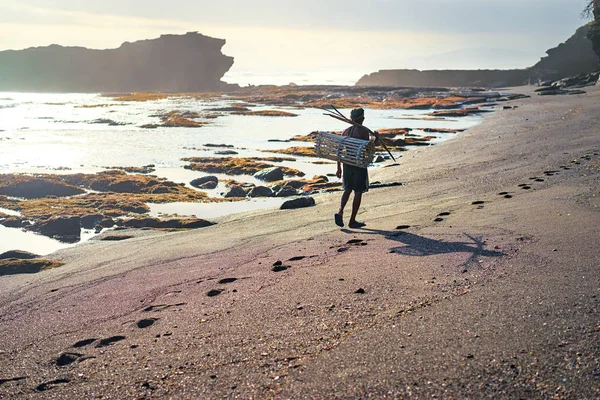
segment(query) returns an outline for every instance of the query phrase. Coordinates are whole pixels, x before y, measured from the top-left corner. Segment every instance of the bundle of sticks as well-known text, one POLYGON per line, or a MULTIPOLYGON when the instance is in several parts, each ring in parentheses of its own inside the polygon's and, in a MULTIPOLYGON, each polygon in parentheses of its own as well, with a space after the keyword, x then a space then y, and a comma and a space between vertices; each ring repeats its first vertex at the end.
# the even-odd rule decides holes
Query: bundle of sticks
POLYGON ((385 144, 379 137, 378 133, 370 130, 370 129, 346 117, 334 106, 330 104, 331 110, 323 107, 318 107, 322 110, 327 112, 323 114, 333 118, 347 123, 356 126, 362 126, 368 130, 371 135, 375 136, 390 156, 394 162, 396 161, 392 154, 389 150, 385 144))

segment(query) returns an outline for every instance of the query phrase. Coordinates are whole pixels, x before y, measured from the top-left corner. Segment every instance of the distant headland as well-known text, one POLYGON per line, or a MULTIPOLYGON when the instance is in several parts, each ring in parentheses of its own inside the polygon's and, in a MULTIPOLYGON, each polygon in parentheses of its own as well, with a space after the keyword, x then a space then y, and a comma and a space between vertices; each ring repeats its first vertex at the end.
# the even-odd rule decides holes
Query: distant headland
POLYGON ((225 55, 220 51, 227 41, 206 36, 195 32, 189 32, 183 35, 163 35, 156 39, 126 42, 116 49, 97 50, 80 47, 65 47, 55 44, 45 47, 36 47, 18 51, 12 50, 0 52, 0 91, 37 92, 104 92, 137 91, 173 92, 220 91, 232 86, 220 80, 233 64, 234 58, 225 55))
POLYGON ((362 77, 355 85, 360 86, 453 87, 496 87, 519 86, 547 80, 555 80, 574 75, 590 73, 600 68, 599 57, 594 50, 598 45, 590 40, 588 34, 593 25, 587 24, 576 31, 574 35, 565 42, 552 49, 547 50, 547 56, 542 58, 538 63, 529 68, 505 70, 430 70, 424 71, 403 69, 393 70, 382 70, 362 77))

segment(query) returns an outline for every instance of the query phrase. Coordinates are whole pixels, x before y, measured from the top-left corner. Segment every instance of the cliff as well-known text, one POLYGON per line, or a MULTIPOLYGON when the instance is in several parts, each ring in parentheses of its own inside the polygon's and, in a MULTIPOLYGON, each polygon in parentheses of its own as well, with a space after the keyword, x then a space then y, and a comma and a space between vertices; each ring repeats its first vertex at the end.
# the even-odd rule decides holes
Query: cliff
POLYGON ((598 58, 598 61, 600 61, 600 0, 594 0, 592 8, 593 12, 594 21, 591 23, 590 28, 587 35, 588 39, 592 42, 592 46, 594 51, 598 58))
POLYGON ((409 87, 420 86, 459 86, 463 87, 482 86, 491 87, 518 86, 543 80, 553 80, 582 73, 589 73, 598 69, 598 59, 592 48, 592 42, 586 37, 591 25, 587 25, 578 29, 575 34, 564 43, 547 51, 548 55, 535 65, 525 69, 499 70, 430 70, 426 71, 412 70, 382 70, 362 77, 355 85, 360 86, 405 86, 409 87))
POLYGON ((17 51, 12 50, 0 52, 0 91, 41 92, 95 92, 140 91, 182 92, 221 90, 229 86, 220 80, 233 64, 233 58, 223 55, 221 50, 226 40, 208 37, 194 32, 190 32, 184 35, 163 35, 156 39, 123 43, 118 49, 96 50, 79 47, 65 47, 57 45, 33 48, 17 51))

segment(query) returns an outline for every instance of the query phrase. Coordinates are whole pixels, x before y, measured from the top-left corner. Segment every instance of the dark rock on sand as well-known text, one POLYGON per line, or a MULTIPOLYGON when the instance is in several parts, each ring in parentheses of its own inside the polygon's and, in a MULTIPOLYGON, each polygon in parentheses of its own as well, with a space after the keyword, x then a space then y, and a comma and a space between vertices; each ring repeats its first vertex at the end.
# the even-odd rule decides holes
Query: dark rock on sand
POLYGON ((135 219, 130 219, 123 222, 123 226, 131 228, 148 228, 171 229, 194 229, 206 227, 214 224, 214 223, 201 219, 177 219, 163 220, 156 218, 137 218, 135 219))
POLYGON ((278 180, 283 180, 284 176, 283 170, 278 167, 271 167, 273 168, 268 168, 260 171, 254 174, 254 177, 257 179, 269 182, 280 181, 278 180))
POLYGON ((256 186, 249 192, 248 196, 251 197, 271 197, 273 196, 273 192, 270 188, 262 186, 256 186))
POLYGON ((11 250, 13 251, 8 251, 1 254, 0 255, 0 260, 5 259, 9 259, 11 258, 25 260, 34 259, 40 257, 37 255, 26 251, 16 250, 11 250))
POLYGON ((230 190, 224 196, 225 198, 246 197, 246 193, 242 187, 240 186, 235 185, 230 188, 230 190))
POLYGON ((313 206, 316 204, 314 198, 310 197, 301 197, 293 200, 289 200, 285 202, 281 205, 280 209, 284 210, 285 209, 293 209, 309 207, 313 206))
POLYGON ((195 179, 190 182, 191 187, 192 186, 198 188, 208 188, 202 186, 208 183, 214 183, 215 186, 211 188, 215 188, 218 183, 218 178, 215 176, 210 175, 195 179))
POLYGON ((0 276, 4 275, 25 274, 37 273, 43 270, 59 267, 65 264, 57 261, 41 259, 22 260, 20 259, 13 258, 9 259, 0 260, 0 276))

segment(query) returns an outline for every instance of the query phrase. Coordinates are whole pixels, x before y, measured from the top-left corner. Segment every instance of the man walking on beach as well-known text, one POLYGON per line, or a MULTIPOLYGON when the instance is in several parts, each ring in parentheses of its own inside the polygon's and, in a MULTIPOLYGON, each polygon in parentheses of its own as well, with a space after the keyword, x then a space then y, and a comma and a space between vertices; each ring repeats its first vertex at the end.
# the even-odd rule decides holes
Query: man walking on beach
MULTIPOLYGON (((354 197, 352 205, 352 212, 348 226, 351 228, 361 228, 367 224, 357 221, 356 218, 362 199, 362 194, 368 191, 369 182, 367 168, 362 168, 350 165, 343 164, 338 161, 336 177, 340 178, 343 177, 343 186, 344 192, 341 199, 341 203, 339 211, 334 216, 336 225, 344 227, 343 217, 344 209, 349 199, 352 192, 354 191, 354 197)), ((358 124, 348 128, 343 132, 343 136, 364 140, 370 140, 369 130, 361 125, 364 121, 364 110, 361 108, 351 110, 351 120, 358 124)))

